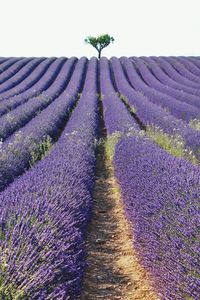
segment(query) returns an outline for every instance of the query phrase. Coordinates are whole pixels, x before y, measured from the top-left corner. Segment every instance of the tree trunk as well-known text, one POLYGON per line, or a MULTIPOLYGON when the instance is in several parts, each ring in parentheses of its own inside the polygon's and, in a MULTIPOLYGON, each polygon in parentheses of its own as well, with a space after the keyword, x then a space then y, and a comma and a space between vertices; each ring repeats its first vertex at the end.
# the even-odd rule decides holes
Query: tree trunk
POLYGON ((99 50, 98 51, 98 59, 102 58, 101 57, 101 53, 102 49, 101 49, 99 50))

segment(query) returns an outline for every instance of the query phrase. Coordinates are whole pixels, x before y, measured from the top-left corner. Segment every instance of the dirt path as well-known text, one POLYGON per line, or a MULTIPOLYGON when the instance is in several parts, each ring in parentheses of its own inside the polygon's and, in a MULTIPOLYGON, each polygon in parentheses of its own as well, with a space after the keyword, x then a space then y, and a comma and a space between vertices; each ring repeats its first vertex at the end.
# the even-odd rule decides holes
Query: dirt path
POLYGON ((96 181, 93 199, 94 203, 93 218, 89 226, 87 238, 88 256, 88 269, 86 273, 83 287, 82 300, 92 300, 99 299, 112 300, 116 299, 131 300, 139 300, 143 299, 154 300, 159 299, 152 290, 149 284, 145 270, 140 265, 132 246, 132 237, 128 223, 124 215, 124 211, 120 195, 119 188, 115 180, 111 161, 105 158, 104 147, 101 148, 97 157, 97 162, 96 181))

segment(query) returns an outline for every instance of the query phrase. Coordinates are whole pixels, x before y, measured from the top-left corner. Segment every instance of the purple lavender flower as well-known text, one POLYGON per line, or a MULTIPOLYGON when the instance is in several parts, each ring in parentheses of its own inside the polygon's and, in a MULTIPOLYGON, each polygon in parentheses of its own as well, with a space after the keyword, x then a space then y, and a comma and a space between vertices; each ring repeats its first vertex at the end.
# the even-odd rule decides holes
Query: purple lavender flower
POLYGON ((78 104, 60 138, 53 148, 50 154, 19 178, 0 194, 0 222, 2 231, 0 242, 0 260, 4 266, 0 269, 1 287, 1 298, 10 292, 12 298, 20 294, 29 299, 77 299, 80 294, 82 277, 86 267, 85 254, 86 256, 84 235, 91 213, 95 163, 95 140, 97 136, 98 120, 97 77, 97 59, 93 57, 89 63, 83 92, 78 104))
POLYGON ((163 298, 167 300, 198 299, 200 292, 199 278, 200 272, 198 261, 199 257, 199 249, 200 245, 198 235, 198 229, 200 225, 199 197, 200 193, 200 173, 199 169, 183 159, 179 159, 170 155, 147 139, 139 137, 124 138, 116 145, 114 161, 115 173, 120 184, 126 210, 127 216, 132 225, 134 238, 134 246, 140 258, 143 265, 147 268, 151 275, 156 289, 163 298))

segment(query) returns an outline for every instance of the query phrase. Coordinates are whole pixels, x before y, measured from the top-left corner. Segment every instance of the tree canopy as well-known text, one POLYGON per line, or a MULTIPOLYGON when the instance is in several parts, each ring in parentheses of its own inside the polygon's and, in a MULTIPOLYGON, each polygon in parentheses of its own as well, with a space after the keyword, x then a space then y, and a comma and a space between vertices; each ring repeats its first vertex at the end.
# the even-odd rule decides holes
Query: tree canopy
POLYGON ((85 42, 88 44, 92 45, 98 52, 98 57, 100 60, 102 49, 106 47, 112 42, 114 42, 114 38, 107 34, 102 34, 104 35, 101 35, 97 37, 89 36, 86 38, 85 37, 85 42))

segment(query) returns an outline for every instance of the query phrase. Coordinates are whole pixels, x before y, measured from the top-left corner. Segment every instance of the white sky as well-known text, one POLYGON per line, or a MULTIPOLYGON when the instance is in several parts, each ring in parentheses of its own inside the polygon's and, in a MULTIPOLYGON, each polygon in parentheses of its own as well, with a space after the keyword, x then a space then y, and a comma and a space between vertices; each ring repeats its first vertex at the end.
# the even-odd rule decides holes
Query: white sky
POLYGON ((98 35, 106 32, 115 38, 115 42, 103 50, 101 54, 108 57, 115 56, 168 55, 200 55, 200 0, 98 0, 0 0, 0 26, 1 30, 0 37, 0 56, 75 56, 79 57, 84 56, 90 57, 97 54, 95 49, 84 43, 84 38, 89 35, 98 35))

